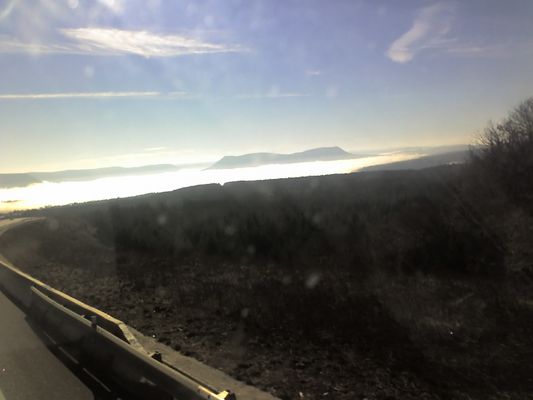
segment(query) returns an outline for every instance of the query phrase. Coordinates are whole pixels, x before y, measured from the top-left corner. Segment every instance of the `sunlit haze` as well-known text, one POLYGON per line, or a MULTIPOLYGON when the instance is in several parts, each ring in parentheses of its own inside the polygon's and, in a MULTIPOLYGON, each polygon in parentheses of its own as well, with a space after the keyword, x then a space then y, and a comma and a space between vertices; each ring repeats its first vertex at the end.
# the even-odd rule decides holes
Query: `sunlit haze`
POLYGON ((9 211, 27 209, 89 201, 132 196, 148 193, 162 192, 193 185, 215 183, 223 184, 228 182, 325 175, 339 173, 348 173, 370 165, 406 160, 417 157, 415 153, 396 153, 378 156, 347 160, 319 162, 299 163, 284 165, 267 165, 258 167, 218 170, 185 169, 175 172, 149 175, 106 178, 80 182, 61 182, 57 183, 45 182, 23 187, 7 189, 0 189, 0 213, 9 211))

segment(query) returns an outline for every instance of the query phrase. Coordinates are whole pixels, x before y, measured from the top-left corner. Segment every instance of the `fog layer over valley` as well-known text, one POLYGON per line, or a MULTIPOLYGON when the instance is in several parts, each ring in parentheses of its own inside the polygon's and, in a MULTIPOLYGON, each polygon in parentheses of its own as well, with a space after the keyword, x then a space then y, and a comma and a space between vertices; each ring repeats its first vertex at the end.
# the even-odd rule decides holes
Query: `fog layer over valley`
POLYGON ((354 158, 343 152, 338 159, 330 161, 314 161, 271 164, 240 168, 222 169, 203 169, 196 166, 172 170, 170 166, 162 166, 153 173, 146 166, 139 175, 134 168, 128 173, 127 169, 118 169, 119 174, 91 180, 85 177, 96 177, 96 172, 57 173, 36 175, 46 178, 52 176, 55 181, 31 181, 32 176, 25 176, 23 181, 14 179, 12 174, 0 178, 0 213, 9 211, 85 202, 89 201, 133 196, 148 193, 162 192, 195 185, 213 183, 223 184, 234 181, 245 181, 348 173, 372 165, 388 163, 416 158, 423 154, 415 152, 398 152, 354 158), (12 187, 15 181, 21 182, 18 187, 12 187))

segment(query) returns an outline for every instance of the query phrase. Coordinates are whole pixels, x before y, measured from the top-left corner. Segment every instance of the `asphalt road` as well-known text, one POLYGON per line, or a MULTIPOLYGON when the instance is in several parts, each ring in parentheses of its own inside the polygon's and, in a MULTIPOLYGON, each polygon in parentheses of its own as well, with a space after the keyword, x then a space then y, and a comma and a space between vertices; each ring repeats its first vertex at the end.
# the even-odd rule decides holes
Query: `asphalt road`
MULTIPOLYGON (((48 349, 45 343, 33 329, 23 312, 0 291, 0 400, 87 400, 96 398, 93 392, 57 357, 48 349)), ((27 221, 21 220, 16 221, 0 220, 0 235, 8 228, 27 221)))
POLYGON ((54 399, 58 400, 95 399, 92 391, 82 382, 50 351, 28 323, 24 313, 17 308, 4 294, 0 292, 0 400, 23 400, 54 399))

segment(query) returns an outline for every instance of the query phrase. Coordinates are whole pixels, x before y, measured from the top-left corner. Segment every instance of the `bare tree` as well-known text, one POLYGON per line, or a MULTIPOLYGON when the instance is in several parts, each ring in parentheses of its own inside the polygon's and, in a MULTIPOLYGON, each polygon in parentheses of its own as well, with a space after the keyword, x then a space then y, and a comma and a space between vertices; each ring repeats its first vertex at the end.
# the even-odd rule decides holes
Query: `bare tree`
POLYGON ((532 209, 533 189, 533 97, 526 100, 519 105, 499 124, 490 124, 485 130, 480 140, 481 147, 479 151, 473 155, 474 161, 481 164, 488 174, 487 179, 495 179, 505 192, 509 199, 530 210, 532 209))

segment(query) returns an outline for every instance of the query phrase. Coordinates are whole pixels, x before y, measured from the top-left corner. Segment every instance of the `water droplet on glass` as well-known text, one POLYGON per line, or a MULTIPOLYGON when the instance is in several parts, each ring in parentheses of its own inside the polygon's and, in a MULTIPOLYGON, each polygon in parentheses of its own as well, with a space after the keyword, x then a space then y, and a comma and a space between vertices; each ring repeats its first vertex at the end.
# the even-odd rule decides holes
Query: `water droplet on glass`
POLYGON ((316 273, 313 273, 308 276, 308 277, 305 284, 308 289, 314 289, 318 284, 321 278, 320 274, 316 273))
POLYGON ((160 226, 164 226, 167 222, 167 216, 164 214, 160 214, 157 218, 157 222, 160 226))

